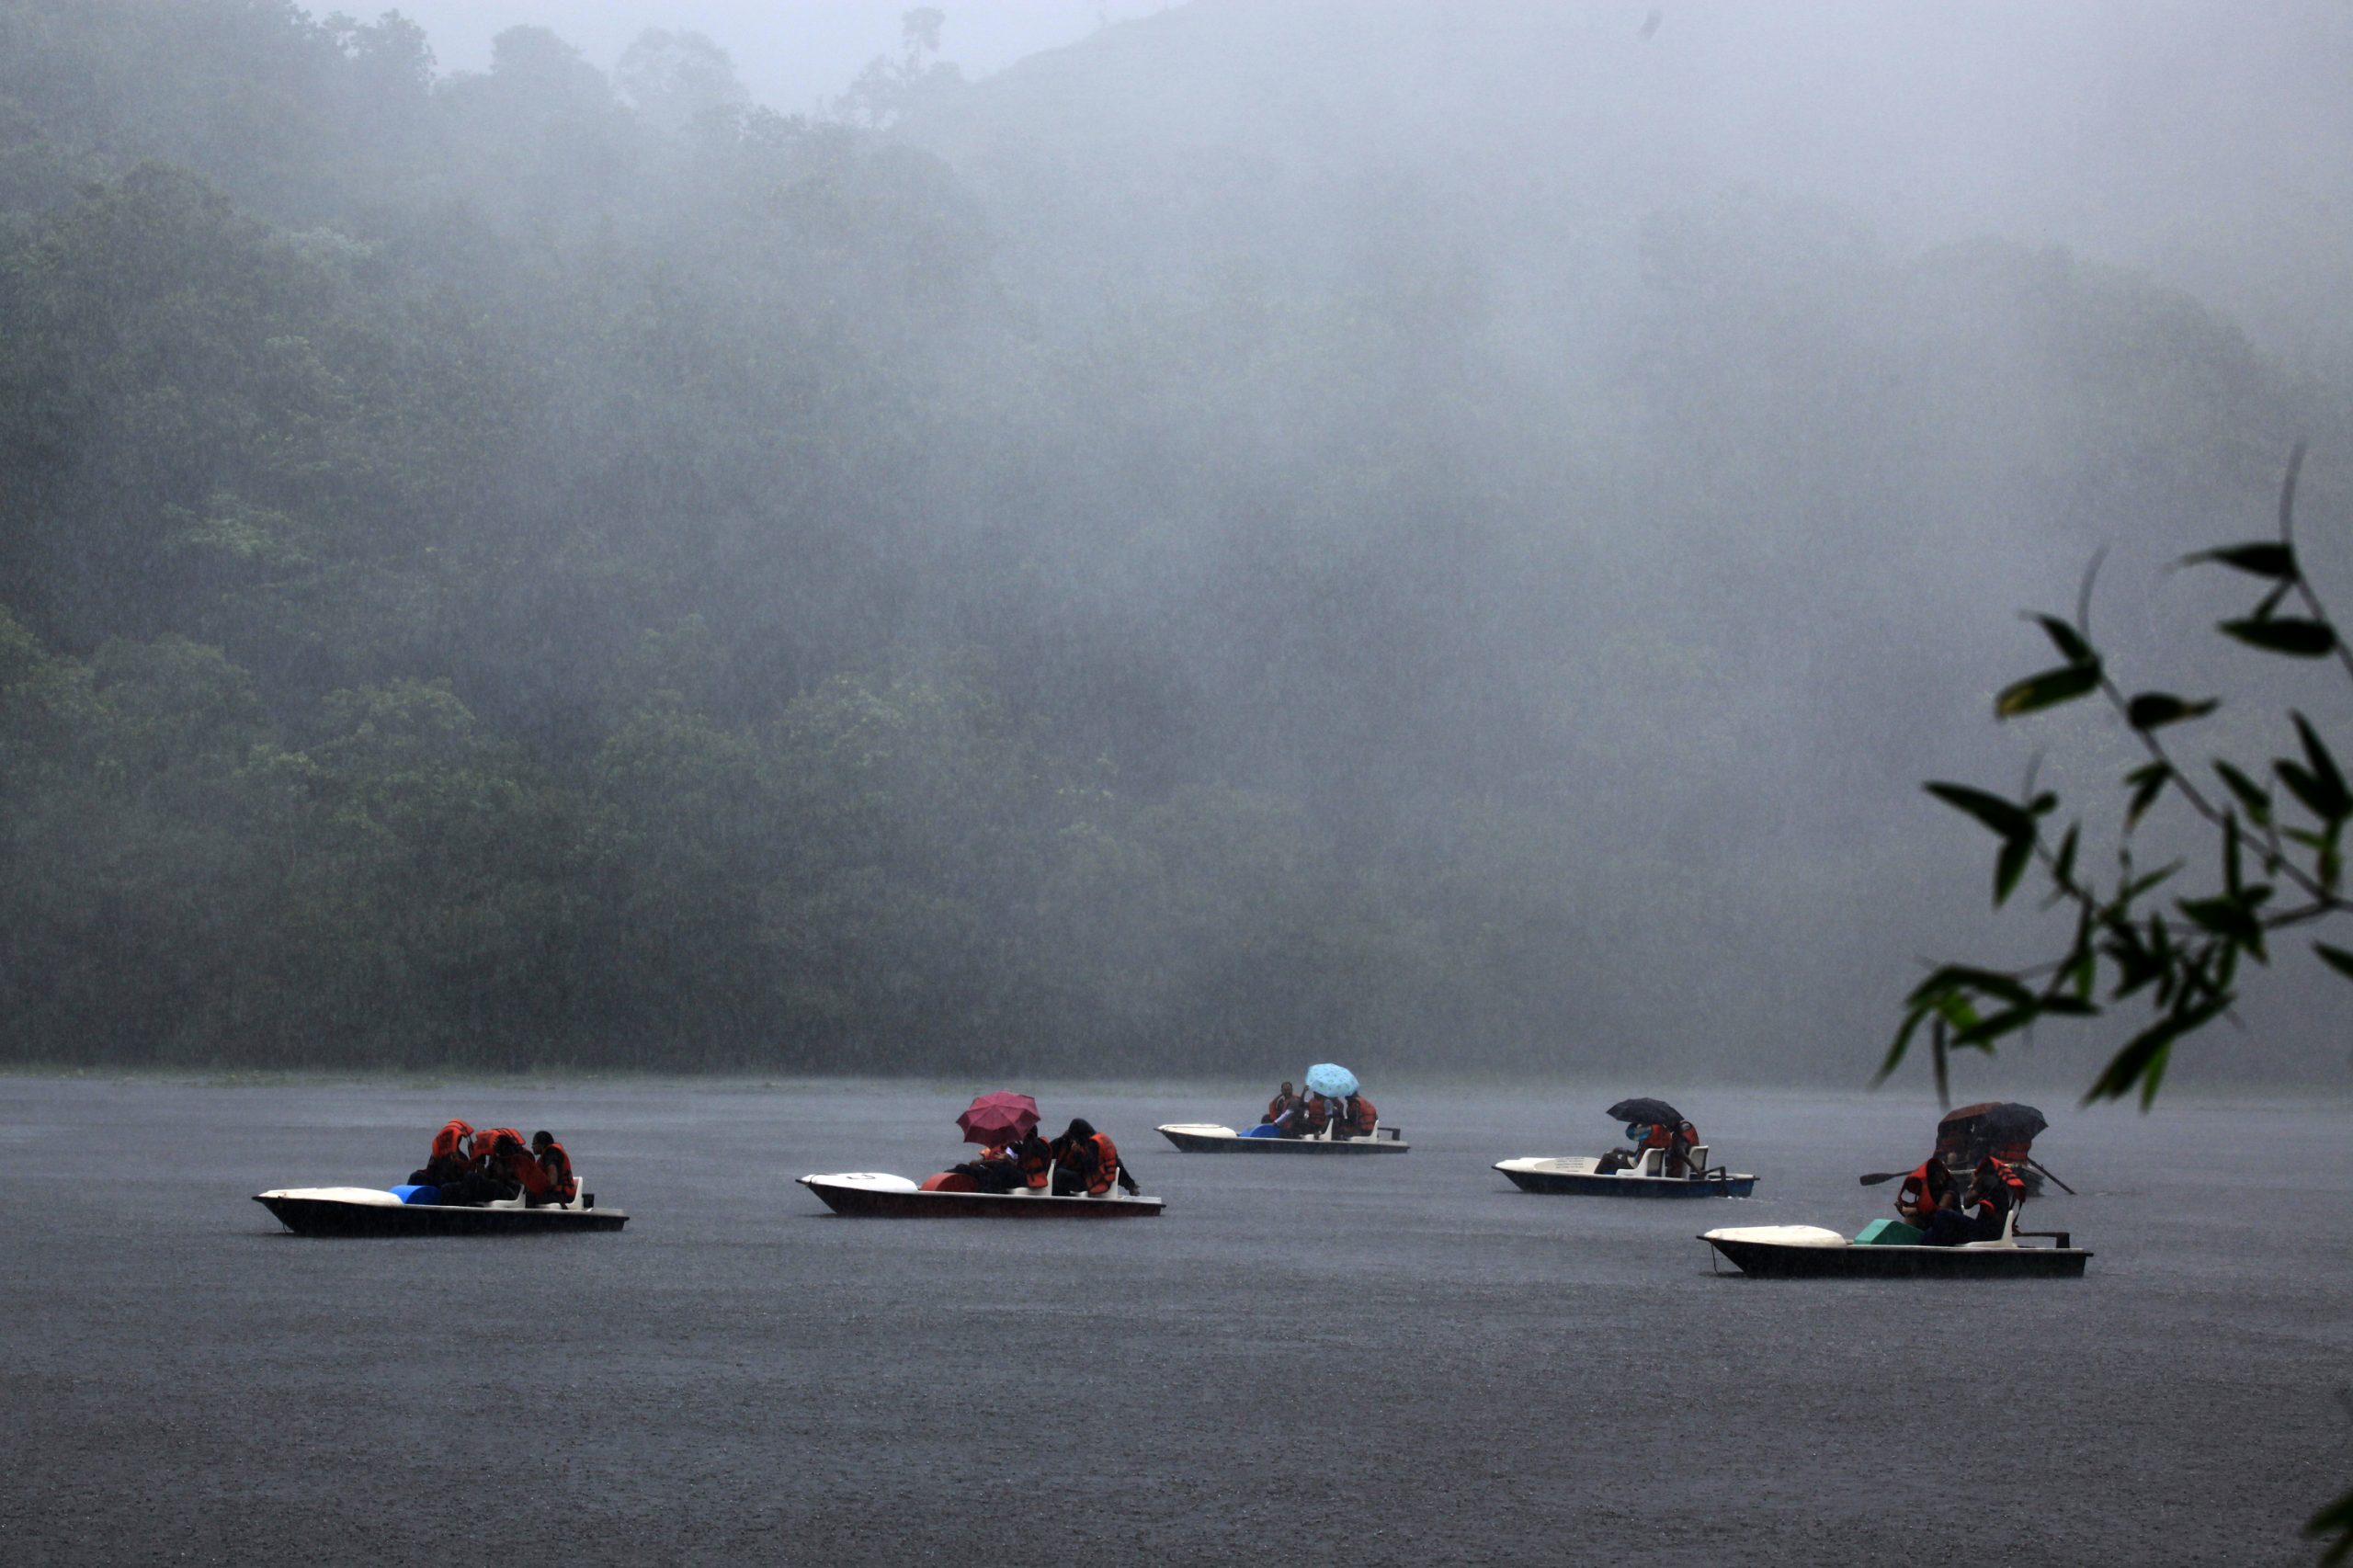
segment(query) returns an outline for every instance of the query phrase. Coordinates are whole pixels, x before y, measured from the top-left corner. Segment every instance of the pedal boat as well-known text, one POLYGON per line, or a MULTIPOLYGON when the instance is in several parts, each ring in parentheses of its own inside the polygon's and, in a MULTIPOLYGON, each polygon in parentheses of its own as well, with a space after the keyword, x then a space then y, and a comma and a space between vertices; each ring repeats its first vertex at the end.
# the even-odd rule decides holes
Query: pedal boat
POLYGON ((347 1187, 267 1190, 254 1198, 295 1234, 316 1237, 372 1237, 425 1235, 545 1234, 620 1231, 630 1217, 622 1210, 595 1208, 594 1194, 584 1193, 574 1203, 527 1207, 521 1199, 476 1206, 411 1203, 394 1190, 347 1187))
POLYGON ((1882 1244, 1864 1239, 1876 1226, 1853 1241, 1829 1229, 1803 1225, 1725 1228, 1702 1233, 1699 1238, 1744 1273, 1760 1277, 1824 1278, 2082 1278, 2092 1252, 2074 1246, 2068 1232, 2016 1232, 2013 1224, 2000 1239, 1941 1246, 1882 1244), (2029 1237, 2051 1242, 2049 1245, 2021 1244, 2029 1237))
POLYGON ((1160 1125, 1156 1130, 1180 1151, 1189 1153, 1251 1152, 1334 1155, 1409 1152, 1411 1146, 1402 1140, 1402 1129, 1376 1124, 1370 1136, 1356 1137, 1324 1134, 1298 1138, 1247 1135, 1223 1125, 1182 1123, 1160 1125))
POLYGON ((1586 1157, 1517 1158, 1497 1162, 1494 1167, 1524 1191, 1559 1195, 1677 1199, 1687 1198, 1745 1198, 1752 1195, 1757 1179, 1754 1175, 1731 1173, 1723 1167, 1707 1165, 1707 1145, 1692 1147, 1689 1175, 1665 1175, 1664 1149, 1645 1150, 1638 1163, 1605 1174, 1598 1159, 1586 1157))
POLYGON ((1041 1220, 1099 1220, 1159 1216, 1165 1202, 1159 1197, 1126 1195, 1116 1190, 1103 1196, 1059 1196, 1026 1189, 1002 1194, 965 1190, 932 1190, 906 1177, 886 1173, 808 1174, 797 1179, 838 1215, 870 1218, 977 1218, 1041 1220))

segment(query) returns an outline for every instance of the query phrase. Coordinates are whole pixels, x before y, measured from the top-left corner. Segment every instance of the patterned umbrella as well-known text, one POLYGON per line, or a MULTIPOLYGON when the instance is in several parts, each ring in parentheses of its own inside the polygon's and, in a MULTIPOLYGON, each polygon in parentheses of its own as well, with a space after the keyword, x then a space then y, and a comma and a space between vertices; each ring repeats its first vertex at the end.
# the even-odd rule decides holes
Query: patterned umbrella
POLYGON ((1005 1092, 993 1092, 978 1096, 956 1120, 967 1142, 987 1145, 1002 1144, 1028 1136, 1039 1124, 1040 1111, 1031 1096, 1005 1092))
POLYGON ((1355 1074, 1344 1067, 1329 1062, 1310 1066, 1304 1076, 1304 1082, 1311 1092, 1331 1098, 1342 1098, 1358 1092, 1360 1084, 1355 1074))

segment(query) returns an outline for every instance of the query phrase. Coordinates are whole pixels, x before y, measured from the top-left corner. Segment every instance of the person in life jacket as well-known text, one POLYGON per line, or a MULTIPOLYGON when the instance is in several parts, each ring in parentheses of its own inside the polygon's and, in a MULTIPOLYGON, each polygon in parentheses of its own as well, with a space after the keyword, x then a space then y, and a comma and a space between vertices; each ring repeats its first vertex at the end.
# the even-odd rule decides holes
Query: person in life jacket
POLYGON ((578 1184, 565 1149, 545 1130, 534 1132, 530 1145, 530 1158, 516 1167, 529 1206, 539 1206, 551 1203, 571 1203, 577 1199, 578 1184))
POLYGON ((1667 1151, 1664 1164, 1665 1176, 1683 1177, 1691 1176, 1690 1153, 1700 1142, 1695 1125, 1686 1119, 1669 1131, 1665 1146, 1667 1151))
POLYGON ((1359 1093, 1347 1096, 1340 1104, 1336 1132, 1353 1138, 1372 1137, 1377 1125, 1379 1112, 1369 1098, 1359 1093))
POLYGON ((439 1201, 444 1205, 478 1206, 490 1202, 513 1200, 525 1191, 520 1168, 535 1163, 519 1132, 510 1127, 478 1131, 473 1134, 473 1146, 477 1155, 476 1166, 452 1181, 439 1183, 439 1201))
POLYGON ((1052 1145, 1033 1130, 1011 1145, 1009 1151, 1015 1163, 1020 1186, 1031 1191, 1042 1192, 1047 1188, 1054 1156, 1052 1145))
POLYGON ((410 1185, 437 1187, 458 1181, 474 1169, 477 1164, 471 1146, 473 1131, 463 1119, 452 1119, 432 1136, 427 1163, 409 1176, 410 1185))
POLYGON ((1930 1216, 1920 1244, 1950 1245, 1968 1242, 1999 1240, 2026 1192, 2024 1180, 2006 1163, 1990 1155, 1982 1160, 1972 1178, 1964 1204, 1957 1201, 1930 1216))
POLYGON ((1109 1136, 1097 1132, 1085 1119, 1074 1119, 1065 1132, 1051 1145, 1054 1158, 1053 1192, 1057 1195, 1074 1195, 1082 1191, 1092 1197, 1106 1196, 1115 1183, 1131 1195, 1140 1193, 1140 1187, 1121 1160, 1115 1145, 1109 1136))
POLYGON ((1266 1112, 1261 1119, 1261 1124, 1281 1124, 1286 1115, 1294 1110, 1301 1102, 1290 1081, 1283 1081, 1277 1095, 1269 1102, 1266 1112))
POLYGON ((979 1191, 995 1194, 1008 1193, 1022 1181, 1019 1164, 1009 1142, 984 1145, 977 1159, 952 1165, 951 1171, 972 1177, 979 1191))
POLYGON ((1635 1144, 1631 1164, 1638 1166, 1643 1164, 1649 1151, 1657 1150, 1663 1152, 1659 1170, 1665 1171, 1671 1154, 1674 1139, 1672 1129, 1663 1122, 1628 1124, 1628 1136, 1635 1144))
POLYGON ((1951 1174, 1940 1159, 1933 1155, 1904 1178, 1894 1201, 1900 1216, 1907 1223, 1925 1230, 1936 1213, 1959 1207, 1959 1198, 1951 1174))

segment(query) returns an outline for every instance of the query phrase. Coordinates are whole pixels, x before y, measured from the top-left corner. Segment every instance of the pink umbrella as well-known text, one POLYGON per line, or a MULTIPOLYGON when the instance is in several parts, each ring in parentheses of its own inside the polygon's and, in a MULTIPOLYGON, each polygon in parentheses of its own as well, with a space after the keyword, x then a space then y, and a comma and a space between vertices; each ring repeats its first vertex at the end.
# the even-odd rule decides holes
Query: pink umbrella
POLYGON ((1040 1116, 1035 1101, 1030 1096, 1006 1092, 993 1092, 978 1096, 957 1119, 967 1142, 987 1145, 1003 1144, 1026 1136, 1036 1129, 1040 1116))

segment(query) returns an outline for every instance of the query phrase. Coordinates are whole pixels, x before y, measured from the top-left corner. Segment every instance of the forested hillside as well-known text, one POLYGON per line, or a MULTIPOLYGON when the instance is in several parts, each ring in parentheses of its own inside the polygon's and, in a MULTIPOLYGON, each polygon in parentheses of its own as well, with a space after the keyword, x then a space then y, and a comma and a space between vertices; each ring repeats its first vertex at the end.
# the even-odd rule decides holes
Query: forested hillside
POLYGON ((2346 389, 2281 370, 2197 301, 2116 266, 2001 238, 1905 250, 1852 211, 1749 186, 1659 191, 1539 176, 1610 159, 1608 144, 1550 147, 1505 198, 1411 158, 1187 153, 1090 120, 1163 33, 1125 28, 1033 74, 877 108, 863 128, 781 118, 745 103, 721 52, 692 37, 654 36, 607 74, 543 30, 504 34, 488 73, 437 78, 427 40, 400 19, 320 21, 278 0, 0 0, 0 1044, 12 1061, 1279 1073, 1326 1053, 1371 1072, 1724 1064, 1743 1077, 1857 1072, 1908 955, 1949 935, 1922 889, 1977 846, 1922 837, 1912 789, 1983 715, 2008 613, 2120 537, 2144 564, 2261 517, 2289 440, 2313 437, 2313 516, 2344 496, 2346 389))

